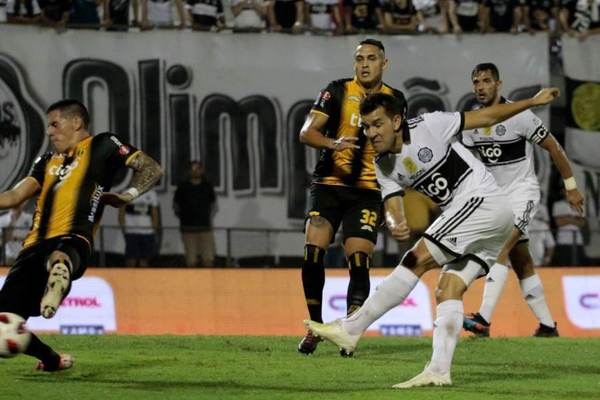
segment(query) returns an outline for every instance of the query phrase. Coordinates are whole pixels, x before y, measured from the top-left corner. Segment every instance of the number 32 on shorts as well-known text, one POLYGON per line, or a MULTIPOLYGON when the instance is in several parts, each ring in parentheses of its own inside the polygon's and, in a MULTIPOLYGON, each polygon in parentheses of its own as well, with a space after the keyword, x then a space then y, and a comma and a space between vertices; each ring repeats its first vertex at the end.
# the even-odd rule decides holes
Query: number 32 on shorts
POLYGON ((377 216, 378 218, 377 212, 367 209, 362 209, 361 212, 362 213, 362 217, 359 222, 362 224, 366 224, 375 227, 377 222, 377 216))

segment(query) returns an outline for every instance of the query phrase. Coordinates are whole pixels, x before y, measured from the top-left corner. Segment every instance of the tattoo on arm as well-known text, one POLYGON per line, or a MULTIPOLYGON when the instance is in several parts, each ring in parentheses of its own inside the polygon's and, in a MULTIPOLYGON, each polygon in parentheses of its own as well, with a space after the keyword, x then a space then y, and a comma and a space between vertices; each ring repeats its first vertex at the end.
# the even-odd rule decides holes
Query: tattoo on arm
POLYGON ((132 178, 130 186, 138 190, 140 194, 144 193, 153 187, 163 174, 161 167, 156 161, 146 154, 142 152, 138 152, 130 161, 127 166, 135 171, 132 178))

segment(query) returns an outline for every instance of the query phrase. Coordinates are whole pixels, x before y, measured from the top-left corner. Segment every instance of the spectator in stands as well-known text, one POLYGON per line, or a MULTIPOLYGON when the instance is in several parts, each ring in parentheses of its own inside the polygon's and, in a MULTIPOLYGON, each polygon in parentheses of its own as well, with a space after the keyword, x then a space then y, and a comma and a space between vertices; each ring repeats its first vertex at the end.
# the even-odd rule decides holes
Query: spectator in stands
POLYGON ((71 8, 68 22, 71 27, 87 27, 91 25, 98 26, 100 25, 100 18, 98 12, 98 7, 100 6, 104 7, 104 2, 107 0, 72 0, 72 6, 71 8))
POLYGON ((186 7, 188 10, 188 18, 191 22, 190 24, 193 30, 200 31, 220 31, 225 25, 223 4, 221 0, 186 0, 186 7))
POLYGON ((183 0, 141 0, 141 17, 140 28, 143 30, 148 30, 154 27, 170 27, 175 25, 172 11, 173 5, 174 5, 178 15, 178 24, 176 25, 179 29, 183 29, 186 25, 186 18, 183 0))
POLYGON ((482 16, 481 20, 482 24, 482 32, 510 32, 517 33, 517 21, 523 19, 521 15, 523 11, 522 7, 518 4, 517 0, 485 0, 482 9, 482 16))
POLYGON ((383 25, 383 14, 379 0, 343 0, 345 29, 346 33, 356 33, 360 31, 372 31, 383 25))
POLYGON ((126 245, 125 249, 126 267, 149 267, 151 258, 157 254, 160 246, 159 240, 161 233, 159 208, 158 197, 156 191, 151 189, 119 209, 118 221, 124 236, 126 245))
POLYGON ((570 36, 574 36, 583 30, 587 29, 588 23, 584 27, 581 23, 581 19, 577 18, 577 6, 578 0, 560 0, 559 4, 558 19, 558 27, 561 33, 565 33, 570 36))
POLYGON ((553 204, 552 211, 552 217, 557 228, 556 237, 556 244, 554 255, 551 263, 556 266, 581 265, 586 265, 586 258, 584 248, 584 240, 582 230, 586 225, 586 219, 570 207, 570 205, 564 197, 553 204))
POLYGON ((448 32, 448 0, 441 0, 439 3, 438 0, 412 0, 414 6, 418 13, 419 20, 417 30, 421 32, 444 33, 448 32))
POLYGON ((423 20, 423 18, 415 8, 411 0, 384 0, 383 5, 383 26, 382 31, 386 33, 413 33, 417 31, 418 22, 423 20))
POLYGON ((481 30, 481 10, 482 0, 450 0, 449 5, 450 5, 449 9, 450 19, 455 15, 459 26, 458 28, 454 26, 453 29, 455 33, 464 32, 477 32, 481 30))
POLYGON ((546 206, 543 202, 540 202, 537 210, 529 226, 529 248, 531 256, 535 266, 548 266, 552 264, 552 260, 556 244, 549 225, 550 222, 548 210, 546 206))
POLYGON ((105 0, 104 5, 104 9, 102 25, 107 27, 107 30, 116 31, 127 31, 130 23, 130 5, 133 10, 133 20, 131 25, 135 26, 139 25, 138 12, 138 0, 112 0, 105 0))
POLYGON ((267 4, 264 0, 232 0, 231 6, 231 10, 234 18, 233 22, 234 26, 234 31, 245 31, 250 32, 262 30, 266 28, 267 4))
POLYGON ((556 4, 554 0, 529 0, 525 8, 525 28, 528 32, 545 31, 553 31, 554 17, 557 13, 556 4))
POLYGON ((579 0, 577 7, 578 11, 578 15, 582 22, 583 27, 579 36, 581 40, 585 40, 588 36, 600 33, 600 0, 579 0))
POLYGON ((4 254, 4 258, 3 261, 7 264, 12 264, 21 250, 23 241, 27 235, 32 225, 32 214, 24 210, 27 202, 20 203, 22 204, 11 209, 6 213, 0 217, 0 224, 4 254))
POLYGON ((65 28, 69 18, 69 14, 71 7, 71 0, 39 0, 39 5, 41 9, 41 24, 57 28, 65 28))
POLYGON ((191 267, 198 265, 198 255, 200 255, 202 266, 212 266, 215 258, 215 244, 212 226, 212 219, 217 210, 215 193, 212 185, 205 177, 203 164, 198 161, 190 162, 188 179, 177 187, 174 197, 173 206, 175 214, 180 220, 180 226, 185 252, 186 266, 191 267))
POLYGON ((39 23, 41 16, 41 11, 39 6, 37 0, 7 0, 6 7, 7 22, 11 23, 30 24, 35 24, 39 23))
POLYGON ((268 11, 268 17, 270 26, 272 31, 277 32, 285 31, 297 34, 302 32, 304 25, 304 0, 276 0, 269 2, 268 11))
POLYGON ((305 18, 307 26, 310 30, 316 33, 329 32, 334 32, 337 34, 343 34, 343 29, 342 16, 340 4, 338 0, 305 0, 305 18))

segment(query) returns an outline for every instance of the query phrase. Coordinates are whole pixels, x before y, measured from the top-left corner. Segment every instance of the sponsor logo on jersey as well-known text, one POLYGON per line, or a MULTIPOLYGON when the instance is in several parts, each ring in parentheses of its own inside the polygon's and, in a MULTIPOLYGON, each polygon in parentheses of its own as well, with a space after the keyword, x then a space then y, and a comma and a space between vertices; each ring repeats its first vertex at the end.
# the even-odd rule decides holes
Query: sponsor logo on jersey
POLYGON ((420 161, 426 163, 431 161, 433 157, 433 153, 431 149, 427 147, 422 147, 418 152, 418 157, 420 161))
POLYGON ((502 150, 500 146, 496 144, 486 147, 482 146, 477 148, 479 152, 486 163, 495 163, 499 160, 502 155, 502 150))
POLYGON ((418 169, 417 165, 411 157, 405 157, 402 161, 403 164, 406 169, 411 175, 416 173, 418 169))
POLYGON ((364 225, 359 229, 364 230, 366 230, 372 232, 373 232, 373 228, 369 225, 364 225))
POLYGON ((358 96, 348 96, 347 100, 348 99, 350 101, 359 102, 359 103, 361 102, 361 98, 358 96))
POLYGON ((58 177, 60 181, 64 181, 71 175, 72 171, 76 169, 80 163, 76 160, 70 164, 66 165, 54 166, 50 167, 48 171, 49 174, 58 177))
POLYGON ((446 240, 447 241, 453 245, 456 246, 457 244, 457 238, 455 237, 447 237, 446 240))
POLYGON ((501 136, 505 135, 506 133, 506 127, 504 125, 500 124, 501 125, 496 126, 495 133, 496 131, 496 135, 501 136))
POLYGON ((88 221, 93 223, 94 221, 95 223, 95 216, 98 209, 101 198, 104 191, 104 190, 103 186, 97 185, 91 197, 91 207, 90 212, 88 216, 88 221))
POLYGON ((117 146, 118 147, 124 146, 123 145, 122 141, 121 143, 120 140, 116 137, 111 135, 110 138, 117 146))

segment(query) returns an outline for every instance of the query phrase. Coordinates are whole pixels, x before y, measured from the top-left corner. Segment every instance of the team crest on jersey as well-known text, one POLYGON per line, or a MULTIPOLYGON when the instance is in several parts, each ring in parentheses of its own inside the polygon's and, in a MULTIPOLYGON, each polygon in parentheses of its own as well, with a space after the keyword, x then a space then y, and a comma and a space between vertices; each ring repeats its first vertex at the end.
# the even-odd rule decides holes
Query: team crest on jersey
POLYGON ((495 131, 496 135, 501 136, 505 135, 506 131, 506 127, 503 125, 501 124, 497 126, 496 127, 495 131))
POLYGON ((433 153, 431 149, 427 147, 422 147, 418 152, 418 157, 420 161, 426 163, 432 160, 433 156, 433 153))
POLYGON ((418 168, 416 164, 412 158, 410 157, 405 157, 402 161, 403 164, 406 169, 411 175, 417 172, 418 168))

